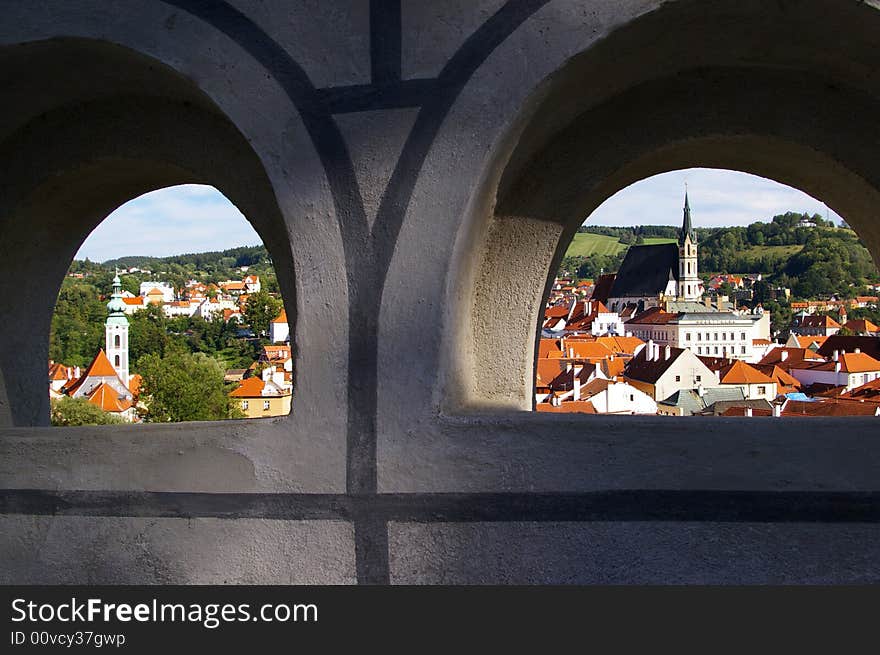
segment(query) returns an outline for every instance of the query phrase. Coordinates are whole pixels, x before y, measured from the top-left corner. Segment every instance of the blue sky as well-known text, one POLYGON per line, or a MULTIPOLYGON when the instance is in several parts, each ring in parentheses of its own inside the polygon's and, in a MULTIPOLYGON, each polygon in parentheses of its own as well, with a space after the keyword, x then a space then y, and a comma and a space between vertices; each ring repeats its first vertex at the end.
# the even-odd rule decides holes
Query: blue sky
MULTIPOLYGON (((606 200, 587 220, 587 224, 624 226, 646 224, 680 225, 685 181, 688 185, 693 222, 696 227, 743 225, 791 210, 826 215, 838 221, 840 217, 817 200, 793 188, 762 178, 733 171, 709 169, 689 169, 661 174, 635 183, 606 200)), ((215 188, 202 185, 183 185, 159 190, 139 197, 123 205, 111 214, 90 234, 75 257, 101 261, 127 255, 165 256, 183 253, 217 250, 238 246, 260 244, 261 240, 244 216, 215 188)))
POLYGON ((242 245, 256 245, 263 242, 242 214, 229 200, 213 187, 202 185, 181 185, 152 192, 129 201, 110 214, 86 239, 76 255, 77 260, 87 258, 98 262, 128 255, 166 256, 176 254, 219 250, 242 245))
POLYGON ((620 226, 643 225, 681 225, 685 186, 687 182, 694 227, 710 227, 744 225, 757 221, 768 221, 772 216, 789 211, 818 213, 839 222, 841 218, 821 202, 798 190, 771 180, 744 173, 727 170, 695 168, 661 174, 636 182, 608 199, 588 217, 587 224, 620 226))

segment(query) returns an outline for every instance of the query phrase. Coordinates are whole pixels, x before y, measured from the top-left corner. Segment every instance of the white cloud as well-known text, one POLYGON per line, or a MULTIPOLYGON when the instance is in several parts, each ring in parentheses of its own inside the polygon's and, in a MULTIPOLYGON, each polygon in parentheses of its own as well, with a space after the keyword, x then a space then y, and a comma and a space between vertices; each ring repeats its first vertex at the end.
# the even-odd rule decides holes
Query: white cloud
MULTIPOLYGON (((821 202, 795 189, 764 178, 734 171, 698 168, 666 173, 642 180, 622 190, 607 200, 588 218, 587 223, 600 225, 681 224, 685 181, 688 185, 694 225, 698 227, 745 225, 787 211, 819 213, 840 221, 839 216, 821 202)), ((217 250, 243 245, 257 245, 262 242, 244 216, 215 188, 203 185, 180 185, 145 194, 123 205, 107 217, 83 243, 76 257, 100 261, 127 255, 165 256, 189 252, 217 250)))
POLYGON ((260 244, 261 240, 248 221, 234 205, 214 187, 203 185, 182 185, 158 190, 133 199, 113 212, 92 232, 79 249, 76 258, 102 261, 128 255, 165 256, 184 253, 218 250, 244 245, 260 244))
POLYGON ((696 168, 660 174, 635 183, 617 193, 599 206, 587 220, 587 224, 624 226, 644 224, 660 224, 677 225, 681 224, 685 182, 687 182, 693 223, 697 227, 747 225, 756 221, 767 221, 774 215, 791 211, 817 213, 839 221, 840 217, 818 200, 796 189, 765 178, 730 170, 696 168))

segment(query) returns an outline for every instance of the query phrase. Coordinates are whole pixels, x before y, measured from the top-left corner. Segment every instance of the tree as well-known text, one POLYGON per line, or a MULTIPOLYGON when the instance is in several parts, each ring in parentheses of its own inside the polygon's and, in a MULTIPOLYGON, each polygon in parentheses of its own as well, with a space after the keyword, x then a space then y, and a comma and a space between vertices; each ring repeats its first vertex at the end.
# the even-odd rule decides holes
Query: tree
POLYGON ((255 335, 261 336, 268 334, 270 322, 278 316, 283 306, 281 300, 275 298, 266 291, 262 290, 248 296, 243 314, 246 321, 250 326, 255 335))
POLYGON ((59 399, 51 401, 50 418, 52 426, 61 426, 102 425, 113 424, 120 424, 124 422, 122 418, 113 414, 104 411, 84 398, 74 398, 66 396, 59 399))
POLYGON ((191 354, 172 350, 163 357, 156 354, 146 354, 137 361, 137 369, 142 377, 141 398, 147 409, 145 420, 152 422, 172 422, 236 418, 241 415, 236 406, 230 403, 224 383, 224 372, 218 361, 202 353, 191 354))

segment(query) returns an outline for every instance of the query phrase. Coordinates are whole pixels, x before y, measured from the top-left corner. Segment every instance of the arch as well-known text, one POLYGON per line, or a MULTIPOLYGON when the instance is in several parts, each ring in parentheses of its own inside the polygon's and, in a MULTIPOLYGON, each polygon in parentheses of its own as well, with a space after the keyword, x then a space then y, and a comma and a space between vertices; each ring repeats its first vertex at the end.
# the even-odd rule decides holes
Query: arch
POLYGON ((120 335, 116 334, 114 337, 114 347, 119 348, 121 345, 121 340, 120 335))
POLYGON ((115 355, 114 360, 114 365, 115 367, 119 367, 120 363, 120 357, 119 355, 115 355))
POLYGON ((577 227, 601 202, 629 184, 659 173, 698 166, 746 171, 793 186, 823 200, 855 228, 877 261, 880 254, 880 225, 874 211, 880 198, 880 175, 873 145, 879 137, 880 86, 869 74, 880 62, 872 37, 880 30, 880 11, 866 3, 811 0, 789 7, 784 3, 710 1, 669 3, 630 22, 566 62, 535 90, 489 164, 484 193, 495 200, 489 213, 473 214, 462 230, 481 237, 470 246, 472 256, 462 263, 473 271, 452 268, 452 275, 475 281, 452 311, 463 318, 449 341, 451 351, 469 356, 452 356, 445 397, 447 409, 531 409, 540 306, 566 248, 577 227), (851 36, 844 44, 827 42, 828 28, 851 36), (651 43, 651 57, 643 56, 646 43, 651 43))
POLYGON ((48 421, 48 399, 43 392, 48 331, 55 298, 68 263, 91 230, 118 205, 149 191, 186 182, 214 185, 250 219, 272 256, 291 324, 296 320, 293 260, 287 229, 264 166, 246 138, 206 94, 191 81, 163 63, 119 45, 90 39, 62 38, 0 48, 0 74, 14 92, 5 104, 0 130, 0 161, 16 162, 0 182, 0 252, 9 268, 32 282, 25 288, 8 280, 0 281, 0 289, 11 300, 10 320, 16 327, 0 347, 1 378, 15 381, 14 389, 0 389, 0 397, 8 397, 7 406, 0 405, 0 425, 45 425, 48 421))

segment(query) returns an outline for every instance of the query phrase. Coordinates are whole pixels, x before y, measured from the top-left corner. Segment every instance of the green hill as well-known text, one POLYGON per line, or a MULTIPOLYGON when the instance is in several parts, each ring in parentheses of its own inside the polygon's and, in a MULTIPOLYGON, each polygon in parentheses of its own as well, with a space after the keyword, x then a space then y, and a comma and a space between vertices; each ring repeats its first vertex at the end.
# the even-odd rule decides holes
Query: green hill
POLYGON ((582 232, 575 235, 566 253, 566 257, 574 256, 587 257, 595 255, 615 255, 628 247, 621 243, 618 238, 597 234, 582 232))

